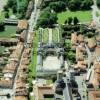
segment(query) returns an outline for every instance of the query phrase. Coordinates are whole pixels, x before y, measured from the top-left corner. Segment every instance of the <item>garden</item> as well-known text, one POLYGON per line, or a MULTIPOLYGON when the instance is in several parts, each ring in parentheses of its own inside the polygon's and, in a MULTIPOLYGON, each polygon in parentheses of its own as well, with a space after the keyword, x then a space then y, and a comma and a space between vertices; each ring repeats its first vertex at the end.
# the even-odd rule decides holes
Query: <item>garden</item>
POLYGON ((16 33, 16 26, 9 25, 5 25, 5 30, 1 32, 0 33, 0 38, 11 38, 15 37, 16 33))

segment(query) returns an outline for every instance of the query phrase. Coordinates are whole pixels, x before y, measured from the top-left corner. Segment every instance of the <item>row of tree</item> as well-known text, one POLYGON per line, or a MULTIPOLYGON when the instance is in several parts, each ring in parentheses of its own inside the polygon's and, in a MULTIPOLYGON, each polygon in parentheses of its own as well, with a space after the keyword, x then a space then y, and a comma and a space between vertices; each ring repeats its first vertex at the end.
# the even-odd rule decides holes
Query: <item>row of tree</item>
MULTIPOLYGON (((81 10, 90 10, 91 9, 91 5, 93 5, 93 1, 91 0, 54 0, 53 2, 49 1, 45 1, 42 7, 43 8, 49 7, 55 11, 56 12, 60 12, 66 9, 67 8, 72 11, 81 10)), ((100 0, 98 0, 98 1, 99 1, 100 0)))
POLYGON ((73 11, 78 10, 90 10, 92 5, 93 5, 93 1, 91 0, 69 0, 68 4, 68 8, 73 11))
POLYGON ((68 17, 68 19, 66 19, 64 23, 67 24, 67 22, 70 26, 73 22, 74 25, 77 25, 79 23, 79 19, 77 17, 71 18, 73 17, 68 17))
POLYGON ((4 31, 5 29, 5 24, 2 22, 0 22, 0 32, 4 31))

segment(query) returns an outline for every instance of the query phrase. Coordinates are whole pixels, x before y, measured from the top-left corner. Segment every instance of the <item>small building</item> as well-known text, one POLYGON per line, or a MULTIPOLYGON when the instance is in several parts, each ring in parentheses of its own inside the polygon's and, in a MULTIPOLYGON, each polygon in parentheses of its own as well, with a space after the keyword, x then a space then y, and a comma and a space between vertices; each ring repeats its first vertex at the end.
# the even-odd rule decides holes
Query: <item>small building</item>
POLYGON ((100 91, 89 91, 89 100, 100 100, 100 91))
POLYGON ((71 41, 72 45, 75 45, 77 42, 77 37, 78 39, 77 34, 78 33, 72 33, 71 36, 71 41))
POLYGON ((17 33, 20 34, 20 32, 24 31, 22 30, 27 30, 28 26, 28 24, 27 20, 19 20, 18 22, 17 29, 17 33))
POLYGON ((36 91, 36 100, 45 100, 46 98, 53 99, 54 99, 54 91, 52 86, 37 86, 36 89, 37 93, 36 91))
POLYGON ((94 49, 96 46, 96 41, 94 37, 92 38, 88 38, 87 40, 87 44, 90 50, 94 49))

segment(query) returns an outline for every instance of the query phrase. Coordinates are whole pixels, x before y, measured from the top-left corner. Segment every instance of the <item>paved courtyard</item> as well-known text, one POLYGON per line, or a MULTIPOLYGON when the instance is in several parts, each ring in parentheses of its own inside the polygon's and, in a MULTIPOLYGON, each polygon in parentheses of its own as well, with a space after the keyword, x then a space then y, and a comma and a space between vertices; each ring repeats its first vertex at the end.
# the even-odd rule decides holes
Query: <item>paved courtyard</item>
POLYGON ((49 56, 43 61, 43 65, 44 69, 51 70, 55 70, 60 69, 60 60, 55 56, 49 56))

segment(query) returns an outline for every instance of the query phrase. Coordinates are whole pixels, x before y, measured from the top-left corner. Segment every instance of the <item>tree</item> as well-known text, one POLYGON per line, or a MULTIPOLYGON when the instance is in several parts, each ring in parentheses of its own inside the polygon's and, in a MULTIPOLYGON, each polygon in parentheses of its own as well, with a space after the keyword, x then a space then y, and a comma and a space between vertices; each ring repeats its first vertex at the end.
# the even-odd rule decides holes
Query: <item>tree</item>
POLYGON ((42 11, 40 15, 40 17, 37 24, 38 28, 39 26, 44 27, 51 27, 55 24, 57 23, 57 14, 56 13, 52 13, 46 9, 47 10, 42 11))
POLYGON ((81 9, 80 8, 80 6, 82 1, 80 0, 70 0, 68 4, 68 8, 73 11, 81 9))
POLYGON ((5 18, 9 18, 9 13, 7 12, 5 12, 5 18))
POLYGON ((5 29, 5 24, 2 22, 0 22, 0 31, 4 31, 5 29))
POLYGON ((15 4, 12 8, 13 13, 17 13, 17 8, 15 4))
POLYGON ((97 5, 100 9, 100 0, 97 0, 97 5))
POLYGON ((73 21, 74 25, 78 24, 79 21, 77 17, 74 17, 73 21))
POLYGON ((9 11, 9 7, 6 5, 3 7, 4 11, 8 11, 7 12, 9 11))
POLYGON ((7 98, 11 98, 11 95, 9 93, 5 96, 7 96, 7 98))
POLYGON ((87 34, 88 38, 92 38, 94 36, 92 32, 88 32, 87 34))
POLYGON ((67 24, 68 20, 67 22, 67 18, 64 23, 65 24, 67 24))
POLYGON ((7 5, 10 9, 11 8, 15 5, 16 5, 16 0, 8 0, 7 5))
POLYGON ((64 46, 67 50, 70 49, 71 49, 71 44, 70 40, 66 40, 65 42, 65 46, 64 46))
POLYGON ((66 51, 66 56, 70 61, 74 62, 75 60, 75 53, 74 53, 71 51, 67 52, 66 51))
POLYGON ((80 8, 83 10, 90 10, 92 5, 93 5, 93 1, 91 0, 83 0, 83 2, 81 4, 80 8))
POLYGON ((66 9, 66 4, 62 1, 59 1, 55 2, 51 2, 49 5, 51 9, 52 9, 56 12, 60 12, 66 9))
POLYGON ((71 24, 73 19, 71 18, 73 17, 68 17, 68 24, 70 25, 71 24))

